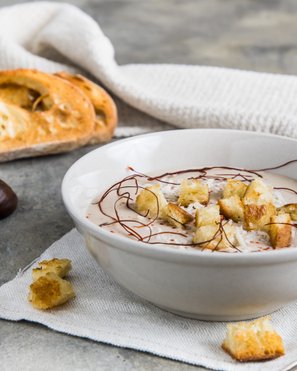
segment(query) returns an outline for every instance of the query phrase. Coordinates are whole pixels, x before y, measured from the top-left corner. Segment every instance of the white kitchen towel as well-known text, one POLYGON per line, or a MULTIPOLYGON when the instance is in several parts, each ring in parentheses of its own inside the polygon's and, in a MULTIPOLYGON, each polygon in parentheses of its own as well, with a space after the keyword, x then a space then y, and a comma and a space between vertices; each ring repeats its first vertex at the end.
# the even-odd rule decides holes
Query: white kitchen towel
POLYGON ((187 65, 146 65, 132 64, 119 66, 114 59, 114 49, 109 39, 105 36, 97 23, 90 17, 74 6, 62 3, 34 2, 0 9, 0 69, 25 67, 36 68, 50 72, 61 70, 84 70, 101 81, 116 95, 130 105, 158 119, 182 128, 205 127, 211 128, 215 127, 251 130, 273 133, 297 138, 297 77, 293 76, 277 75, 211 67, 187 65))
POLYGON ((286 350, 286 355, 278 359, 260 363, 251 363, 241 364, 235 361, 222 350, 220 346, 226 333, 226 323, 200 321, 183 318, 164 311, 160 309, 122 288, 103 272, 86 250, 83 239, 76 230, 72 230, 49 248, 39 257, 38 261, 55 257, 71 259, 73 268, 69 276, 76 293, 76 298, 65 305, 48 311, 42 311, 34 309, 27 300, 28 290, 31 280, 31 266, 20 272, 15 279, 3 285, 0 289, 0 318, 16 321, 26 320, 40 323, 58 331, 73 335, 87 338, 106 343, 148 352, 161 356, 217 370, 240 371, 266 371, 281 370, 297 359, 297 303, 288 306, 272 314, 272 319, 274 326, 283 338, 286 350))

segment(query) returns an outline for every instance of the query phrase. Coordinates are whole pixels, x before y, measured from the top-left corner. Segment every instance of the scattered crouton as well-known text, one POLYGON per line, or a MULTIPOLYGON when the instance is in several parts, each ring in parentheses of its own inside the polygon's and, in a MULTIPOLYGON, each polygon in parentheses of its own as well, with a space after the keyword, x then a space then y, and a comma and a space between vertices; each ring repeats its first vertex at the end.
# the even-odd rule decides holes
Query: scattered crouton
POLYGON ((220 209, 221 214, 227 219, 231 219, 235 222, 239 222, 243 221, 244 217, 244 213, 243 204, 239 196, 237 194, 235 195, 227 198, 221 199, 218 201, 220 209))
POLYGON ((206 207, 199 209, 196 210, 196 216, 195 221, 196 227, 206 226, 207 225, 214 224, 219 224, 220 220, 221 220, 220 213, 220 209, 218 205, 211 205, 206 207))
POLYGON ((219 225, 210 225, 202 226, 196 230, 195 234, 193 238, 193 243, 199 244, 199 248, 200 247, 212 250, 217 250, 217 251, 230 248, 235 246, 236 244, 235 231, 235 227, 229 224, 225 224, 222 231, 219 225))
POLYGON ((55 273, 47 273, 39 278, 30 285, 29 300, 35 308, 40 309, 49 309, 60 305, 65 303, 71 299, 75 296, 71 283, 61 278, 55 273))
POLYGON ((54 273, 58 275, 58 276, 62 278, 66 276, 69 272, 71 269, 71 261, 68 259, 59 259, 55 258, 51 260, 45 260, 41 262, 38 263, 38 267, 32 270, 32 274, 33 280, 37 280, 40 277, 48 273, 54 273))
POLYGON ((276 215, 276 209, 273 203, 273 188, 265 183, 260 179, 254 179, 250 184, 247 189, 243 199, 244 209, 244 225, 245 229, 250 230, 268 230, 267 224, 269 223, 272 216, 276 215))
POLYGON ((176 227, 182 227, 193 220, 193 216, 177 205, 172 203, 168 203, 166 207, 164 209, 164 219, 170 223, 172 225, 176 227))
POLYGON ((275 332, 271 324, 269 316, 249 322, 241 322, 227 325, 227 334, 225 340, 223 341, 222 348, 235 359, 241 362, 255 361, 259 361, 277 358, 285 354, 283 342, 281 336, 275 332))
POLYGON ((289 214, 282 214, 274 216, 271 219, 270 229, 269 230, 270 242, 273 248, 281 248, 290 246, 292 238, 292 229, 291 222, 291 218, 289 214), (277 224, 279 223, 289 223, 287 224, 277 224))
POLYGON ((243 201, 245 205, 250 204, 254 204, 261 205, 265 204, 272 203, 273 199, 273 188, 265 183, 259 178, 258 178, 254 180, 253 180, 247 188, 244 196, 243 201))
POLYGON ((257 204, 250 204, 244 205, 244 228, 247 230, 265 230, 265 231, 269 230, 268 224, 270 220, 276 213, 275 207, 271 202, 266 204, 259 205, 257 204))
POLYGON ((190 204, 196 202, 198 202, 204 205, 208 204, 209 198, 209 192, 208 185, 201 182, 201 180, 195 179, 186 179, 182 181, 180 188, 180 192, 178 200, 178 204, 179 204, 186 207, 190 204))
POLYGON ((278 214, 282 214, 286 213, 290 214, 290 216, 293 221, 297 221, 297 204, 295 203, 291 204, 284 205, 281 207, 277 209, 278 214))
POLYGON ((160 184, 156 184, 146 188, 139 193, 136 199, 136 207, 137 211, 147 217, 152 218, 162 217, 164 209, 167 204, 167 202, 160 188, 160 184))
POLYGON ((193 238, 193 243, 198 244, 199 244, 199 247, 214 249, 219 241, 218 238, 220 235, 220 229, 219 225, 215 225, 211 224, 211 225, 202 226, 196 230, 195 234, 193 238))
POLYGON ((228 179, 223 191, 223 198, 228 198, 233 196, 237 196, 242 199, 247 189, 247 185, 245 184, 241 181, 240 180, 228 179))

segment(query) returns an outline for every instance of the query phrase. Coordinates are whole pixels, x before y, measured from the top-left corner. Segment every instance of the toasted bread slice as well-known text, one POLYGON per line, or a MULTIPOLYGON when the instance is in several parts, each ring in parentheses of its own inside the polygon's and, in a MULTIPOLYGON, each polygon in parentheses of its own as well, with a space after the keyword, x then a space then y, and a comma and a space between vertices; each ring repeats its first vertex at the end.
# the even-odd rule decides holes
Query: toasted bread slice
POLYGON ((32 270, 32 274, 33 280, 37 280, 39 277, 43 276, 48 273, 54 273, 58 275, 58 276, 62 278, 66 276, 69 272, 71 269, 71 261, 68 259, 59 259, 55 258, 51 260, 45 260, 38 263, 38 267, 32 270))
POLYGON ((40 309, 49 309, 54 307, 65 303, 71 299, 75 296, 71 283, 61 278, 55 273, 48 273, 45 275, 40 277, 30 285, 29 300, 35 308, 40 309))
POLYGON ((84 77, 80 75, 71 74, 67 72, 61 72, 54 74, 57 76, 70 82, 80 88, 89 98, 94 108, 95 114, 96 115, 94 132, 89 142, 90 144, 94 144, 109 140, 111 139, 117 124, 117 110, 115 104, 113 100, 107 92, 101 87, 84 77))
POLYGON ((19 69, 17 70, 0 71, 0 161, 5 161, 25 157, 68 151, 85 144, 89 141, 94 131, 95 123, 95 116, 93 107, 88 97, 78 88, 69 82, 58 77, 35 70, 19 69))
POLYGON ((292 238, 292 231, 291 218, 289 214, 281 214, 272 217, 269 232, 270 240, 272 247, 277 248, 281 248, 290 246, 292 238))
POLYGON ((279 334, 276 333, 271 324, 269 317, 264 317, 248 323, 242 322, 227 325, 227 335, 222 345, 222 348, 235 359, 241 362, 255 361, 259 361, 277 358, 285 354, 283 342, 279 334))

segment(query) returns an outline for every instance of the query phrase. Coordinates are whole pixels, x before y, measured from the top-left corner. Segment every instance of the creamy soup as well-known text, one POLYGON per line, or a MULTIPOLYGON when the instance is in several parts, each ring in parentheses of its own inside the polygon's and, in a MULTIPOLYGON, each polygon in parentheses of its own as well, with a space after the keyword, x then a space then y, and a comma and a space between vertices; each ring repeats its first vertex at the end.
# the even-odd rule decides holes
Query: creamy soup
MULTIPOLYGON (((92 222, 110 232, 149 244, 165 244, 169 247, 180 248, 210 249, 225 252, 254 252, 274 249, 278 242, 273 246, 270 228, 274 223, 267 223, 259 227, 247 227, 247 220, 236 220, 220 214, 220 221, 214 222, 210 221, 213 226, 217 225, 217 234, 206 241, 199 241, 194 237, 199 229, 199 210, 215 205, 226 195, 226 186, 228 182, 236 181, 243 184, 246 189, 257 179, 264 183, 271 191, 271 198, 275 215, 288 212, 282 210, 283 205, 297 203, 297 181, 290 178, 274 174, 268 171, 253 171, 223 167, 213 167, 209 168, 184 170, 158 175, 145 175, 130 169, 131 174, 110 187, 105 193, 100 195, 92 202, 87 211, 86 217, 92 222), (186 212, 188 222, 184 224, 170 223, 168 218, 162 216, 161 203, 157 205, 157 215, 150 215, 149 208, 147 212, 140 210, 137 199, 140 193, 154 185, 158 186, 167 203, 172 204, 186 212), (181 183, 187 179, 199 181, 202 186, 207 186, 209 196, 207 202, 195 201, 180 205, 181 183), (226 235, 227 227, 232 229, 232 243, 226 235), (220 238, 229 241, 226 246, 219 243, 220 238), (217 242, 217 249, 213 242, 215 238, 217 242), (212 243, 205 243, 212 239, 212 243)), ((290 223, 277 223, 292 226, 290 231, 286 230, 290 235, 289 241, 283 247, 297 247, 297 240, 294 224, 295 215, 289 215, 290 223)), ((241 206, 253 201, 247 200, 247 196, 241 195, 241 199, 236 194, 236 198, 241 206)), ((265 200, 261 202, 261 195, 257 198, 255 204, 265 204, 265 200)))

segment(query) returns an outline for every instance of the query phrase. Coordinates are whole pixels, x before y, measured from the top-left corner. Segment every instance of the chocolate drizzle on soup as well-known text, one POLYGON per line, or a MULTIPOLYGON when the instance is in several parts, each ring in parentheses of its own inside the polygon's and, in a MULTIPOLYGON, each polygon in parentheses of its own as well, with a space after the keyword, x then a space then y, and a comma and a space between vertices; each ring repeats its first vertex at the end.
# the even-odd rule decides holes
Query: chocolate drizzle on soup
MULTIPOLYGON (((148 190, 156 199, 157 209, 157 213, 155 217, 148 219, 149 210, 145 216, 138 212, 135 207, 135 199, 137 194, 142 190, 147 189, 145 183, 157 182, 169 187, 172 186, 178 186, 182 183, 177 179, 179 175, 183 175, 188 179, 197 179, 205 181, 211 180, 221 182, 225 182, 229 179, 240 180, 247 185, 257 178, 263 178, 262 172, 281 168, 297 161, 293 160, 281 165, 265 169, 252 170, 226 166, 216 166, 181 170, 163 173, 156 176, 150 176, 137 171, 130 167, 127 169, 133 173, 109 187, 98 200, 91 205, 97 206, 100 213, 106 220, 98 225, 103 228, 111 226, 119 226, 126 236, 141 242, 153 245, 158 244, 173 246, 178 246, 199 248, 203 250, 206 243, 216 241, 218 246, 223 238, 227 239, 234 252, 242 251, 230 241, 225 230, 226 220, 222 219, 217 225, 217 231, 208 241, 204 241, 200 243, 189 243, 187 231, 176 230, 171 226, 167 226, 163 221, 158 224, 162 226, 162 231, 155 231, 154 227, 159 217, 160 209, 158 198, 154 193, 148 190), (125 206, 130 212, 129 217, 121 216, 121 206, 125 206), (108 204, 108 200, 113 200, 112 205, 108 204), (168 240, 164 240, 163 236, 168 236, 168 240)), ((285 187, 273 187, 276 189, 290 192, 297 195, 297 191, 291 188, 285 187)), ((290 224, 296 228, 296 224, 290 224)), ((216 247, 211 251, 217 251, 216 247)))

